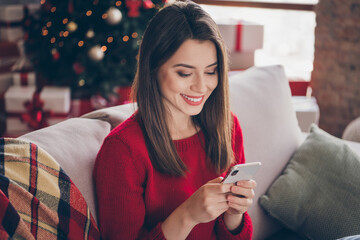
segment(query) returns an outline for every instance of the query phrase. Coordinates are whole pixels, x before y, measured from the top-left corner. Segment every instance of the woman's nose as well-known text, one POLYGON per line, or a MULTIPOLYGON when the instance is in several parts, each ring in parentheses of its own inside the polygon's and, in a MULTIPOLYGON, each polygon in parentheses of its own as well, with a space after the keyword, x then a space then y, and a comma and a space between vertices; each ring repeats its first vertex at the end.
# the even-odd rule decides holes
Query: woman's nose
POLYGON ((193 83, 192 86, 192 90, 198 92, 198 93, 202 93, 206 92, 206 88, 207 90, 205 79, 203 75, 202 74, 198 74, 195 78, 193 83))

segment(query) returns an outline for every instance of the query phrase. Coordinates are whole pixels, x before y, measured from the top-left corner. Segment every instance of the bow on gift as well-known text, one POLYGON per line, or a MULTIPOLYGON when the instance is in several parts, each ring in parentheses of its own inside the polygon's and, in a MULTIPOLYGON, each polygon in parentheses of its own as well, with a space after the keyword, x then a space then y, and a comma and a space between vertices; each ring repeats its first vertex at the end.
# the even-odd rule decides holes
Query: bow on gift
POLYGON ((40 92, 35 92, 32 99, 24 103, 25 106, 27 111, 27 113, 22 114, 21 117, 22 121, 26 122, 29 127, 36 130, 37 129, 43 128, 49 126, 47 120, 51 115, 52 117, 52 112, 50 111, 45 111, 43 110, 44 102, 40 97, 40 92))

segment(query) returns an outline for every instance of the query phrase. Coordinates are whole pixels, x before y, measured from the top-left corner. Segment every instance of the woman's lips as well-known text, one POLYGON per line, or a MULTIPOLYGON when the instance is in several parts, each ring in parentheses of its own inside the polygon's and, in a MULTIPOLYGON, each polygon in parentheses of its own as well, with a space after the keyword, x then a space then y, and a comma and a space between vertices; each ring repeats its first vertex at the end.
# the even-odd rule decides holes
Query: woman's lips
POLYGON ((185 101, 186 102, 191 105, 200 105, 202 102, 204 98, 204 96, 191 96, 183 94, 180 94, 183 98, 185 101))

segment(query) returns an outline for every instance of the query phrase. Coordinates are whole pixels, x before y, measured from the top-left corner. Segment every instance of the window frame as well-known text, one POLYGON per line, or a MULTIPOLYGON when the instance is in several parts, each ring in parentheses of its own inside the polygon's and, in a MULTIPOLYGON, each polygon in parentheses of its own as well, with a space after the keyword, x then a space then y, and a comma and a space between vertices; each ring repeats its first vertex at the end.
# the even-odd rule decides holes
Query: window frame
POLYGON ((260 8, 275 9, 289 10, 308 11, 314 11, 316 4, 291 3, 269 2, 253 1, 231 0, 194 0, 195 3, 202 4, 212 5, 223 6, 244 7, 260 8))

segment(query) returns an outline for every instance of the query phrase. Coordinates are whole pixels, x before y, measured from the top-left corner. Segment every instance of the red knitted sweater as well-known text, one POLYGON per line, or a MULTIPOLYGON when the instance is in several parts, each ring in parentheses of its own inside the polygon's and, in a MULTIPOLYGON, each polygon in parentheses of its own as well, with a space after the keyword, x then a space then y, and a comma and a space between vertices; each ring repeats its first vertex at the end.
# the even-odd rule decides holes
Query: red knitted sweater
MULTIPOLYGON (((113 130, 106 138, 98 154, 94 170, 98 210, 99 226, 103 239, 165 239, 161 229, 161 224, 173 211, 202 185, 219 176, 206 167, 206 155, 203 147, 204 137, 201 131, 197 134, 188 138, 173 141, 180 157, 187 166, 188 171, 185 177, 176 177, 158 172, 153 166, 149 158, 142 131, 134 115, 113 130)), ((250 217, 245 213, 243 219, 243 225, 240 233, 236 235, 231 234, 225 226, 222 215, 212 222, 196 225, 186 239, 251 239, 252 231, 252 225, 250 217)), ((234 115, 233 138, 233 146, 237 163, 245 163, 241 128, 237 119, 234 115)))

